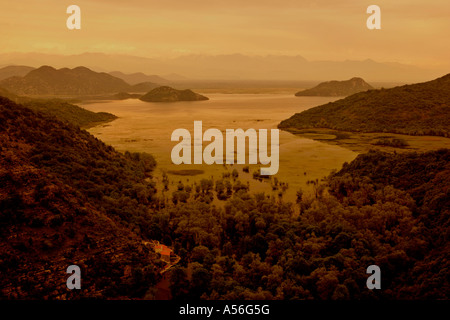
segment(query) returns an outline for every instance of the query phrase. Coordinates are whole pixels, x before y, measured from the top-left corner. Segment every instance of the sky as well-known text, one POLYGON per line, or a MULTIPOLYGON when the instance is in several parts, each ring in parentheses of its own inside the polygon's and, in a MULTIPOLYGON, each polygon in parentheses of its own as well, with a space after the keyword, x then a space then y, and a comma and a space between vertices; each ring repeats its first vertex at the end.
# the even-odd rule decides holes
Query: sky
POLYGON ((334 0, 223 0, 70 0, 22 0, 18 1, 0 0, 2 9, 0 13, 0 53, 25 52, 55 53, 68 55, 86 52, 98 52, 151 57, 173 57, 188 54, 204 54, 211 55, 241 53, 247 55, 300 55, 311 61, 322 60, 336 61, 373 59, 380 62, 397 62, 426 67, 449 66, 450 46, 450 0, 334 0), (81 30, 69 30, 66 26, 66 8, 74 3, 81 8, 81 30), (371 3, 381 7, 381 30, 369 30, 366 26, 367 15, 366 10, 371 3))

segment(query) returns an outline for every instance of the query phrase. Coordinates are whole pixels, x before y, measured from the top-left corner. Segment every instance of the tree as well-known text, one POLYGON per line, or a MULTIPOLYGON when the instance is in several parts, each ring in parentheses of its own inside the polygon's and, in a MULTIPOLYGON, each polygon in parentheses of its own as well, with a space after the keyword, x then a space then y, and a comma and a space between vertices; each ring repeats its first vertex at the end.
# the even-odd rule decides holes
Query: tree
POLYGON ((175 265, 170 271, 170 278, 169 282, 170 282, 169 286, 173 300, 185 299, 188 295, 189 291, 189 282, 187 278, 187 272, 186 268, 175 265))
POLYGON ((209 293, 210 283, 212 278, 211 274, 208 270, 204 268, 202 264, 201 264, 195 262, 191 264, 192 270, 192 277, 190 285, 190 293, 192 298, 197 299, 205 292, 209 293))

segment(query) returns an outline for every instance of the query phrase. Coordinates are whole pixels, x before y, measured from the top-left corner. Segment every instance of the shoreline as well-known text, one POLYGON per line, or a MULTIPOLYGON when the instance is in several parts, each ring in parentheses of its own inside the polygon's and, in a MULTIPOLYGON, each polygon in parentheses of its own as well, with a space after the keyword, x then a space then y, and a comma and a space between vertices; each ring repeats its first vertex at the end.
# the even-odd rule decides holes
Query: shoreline
POLYGON ((379 150, 387 152, 423 152, 445 148, 450 148, 450 138, 440 136, 416 135, 409 135, 384 132, 374 132, 368 133, 345 131, 323 128, 295 129, 297 128, 281 128, 279 129, 301 137, 343 147, 358 153, 365 153, 371 150, 379 150), (396 147, 385 145, 380 145, 375 143, 381 139, 403 139, 408 145, 404 147, 396 147))

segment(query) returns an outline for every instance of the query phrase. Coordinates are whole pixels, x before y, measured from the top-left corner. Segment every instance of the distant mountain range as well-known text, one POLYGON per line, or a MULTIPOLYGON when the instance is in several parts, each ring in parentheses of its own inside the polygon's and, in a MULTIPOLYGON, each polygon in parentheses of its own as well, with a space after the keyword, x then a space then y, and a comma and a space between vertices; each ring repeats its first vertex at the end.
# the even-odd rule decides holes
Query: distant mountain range
POLYGON ((278 127, 288 129, 325 128, 356 132, 385 132, 415 135, 437 135, 450 137, 450 73, 440 78, 428 82, 402 86, 389 89, 371 90, 355 94, 340 100, 303 111, 280 123, 278 127))
POLYGON ((79 95, 111 93, 128 90, 131 86, 124 81, 105 73, 97 73, 85 67, 77 67, 73 69, 66 68, 58 69, 48 66, 44 66, 31 71, 23 77, 13 77, 0 81, 0 86, 16 94, 23 95, 79 95))
POLYGON ((107 71, 116 70, 120 66, 120 72, 131 73, 141 72, 145 74, 157 74, 170 81, 181 81, 186 80, 179 73, 192 79, 241 80, 293 80, 304 81, 308 80, 323 81, 330 79, 348 79, 355 76, 361 77, 370 82, 397 82, 410 83, 424 81, 438 77, 442 71, 424 69, 415 66, 398 63, 381 63, 369 59, 361 61, 350 60, 342 61, 310 61, 301 56, 270 55, 266 56, 251 56, 239 54, 215 55, 187 55, 174 58, 148 58, 126 55, 117 55, 98 53, 86 53, 74 55, 64 55, 33 53, 6 53, 0 55, 0 65, 21 64, 34 66, 49 65, 57 67, 74 67, 82 65, 97 71, 107 71), (172 74, 177 74, 174 78, 172 74))
POLYGON ((312 88, 297 92, 295 95, 298 96, 346 96, 354 94, 359 92, 366 91, 374 88, 366 82, 361 78, 355 77, 351 79, 344 81, 330 81, 321 83, 316 86, 312 88))
POLYGON ((133 92, 144 93, 157 87, 161 85, 151 82, 143 82, 131 86, 128 90, 129 92, 133 92))
POLYGON ((109 73, 109 74, 113 76, 121 79, 132 85, 139 84, 139 83, 148 82, 162 84, 166 84, 170 82, 170 81, 161 77, 157 75, 147 75, 141 72, 134 73, 130 74, 126 74, 122 72, 118 71, 114 71, 109 73))
MULTIPOLYGON (((37 69, 33 68, 23 76, 18 76, 31 68, 30 67, 22 67, 18 68, 8 67, 0 69, 0 73, 3 71, 13 76, 0 81, 0 87, 7 90, 8 94, 3 95, 11 98, 10 94, 19 95, 65 95, 82 96, 97 95, 121 92, 139 92, 144 93, 160 85, 150 82, 142 82, 131 85, 125 81, 110 74, 93 71, 85 67, 77 67, 73 69, 66 68, 58 69, 48 66, 43 66, 37 69)), ((142 80, 152 78, 143 74, 139 75, 135 74, 135 78, 140 77, 142 80)))

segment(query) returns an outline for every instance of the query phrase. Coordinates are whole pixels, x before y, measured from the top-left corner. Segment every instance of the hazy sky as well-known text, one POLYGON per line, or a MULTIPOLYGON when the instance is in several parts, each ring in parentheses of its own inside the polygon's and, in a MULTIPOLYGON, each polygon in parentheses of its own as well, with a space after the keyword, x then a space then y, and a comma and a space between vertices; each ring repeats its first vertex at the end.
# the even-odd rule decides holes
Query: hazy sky
POLYGON ((87 52, 121 53, 147 57, 176 56, 184 54, 219 54, 238 53, 254 55, 281 54, 302 56, 309 60, 360 60, 369 58, 382 62, 390 61, 427 66, 449 65, 450 49, 450 0, 334 0, 224 0, 70 0, 1 0, 0 21, 0 52, 34 52, 72 54, 87 52), (80 5, 82 17, 81 30, 68 30, 66 26, 66 8, 72 4, 80 5), (370 30, 366 29, 367 7, 372 4, 380 5, 381 11, 381 30, 370 30))

